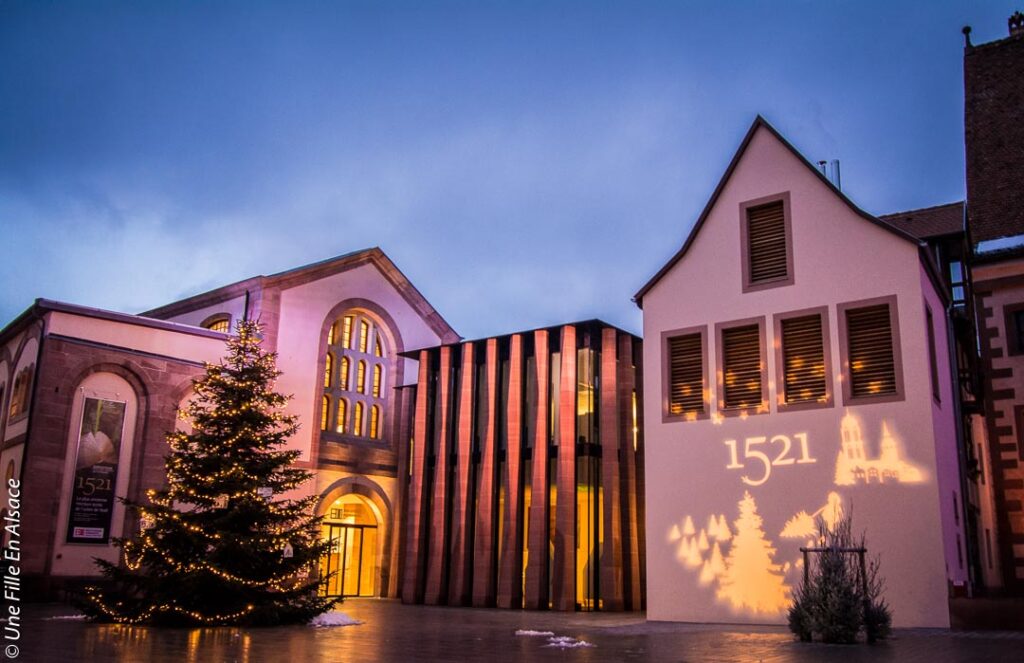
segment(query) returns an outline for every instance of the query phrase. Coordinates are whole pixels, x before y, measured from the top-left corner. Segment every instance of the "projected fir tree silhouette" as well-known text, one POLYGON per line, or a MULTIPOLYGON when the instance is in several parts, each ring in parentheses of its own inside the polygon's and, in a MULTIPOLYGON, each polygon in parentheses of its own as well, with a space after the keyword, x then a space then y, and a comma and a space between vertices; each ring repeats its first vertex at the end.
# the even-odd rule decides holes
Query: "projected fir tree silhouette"
POLYGON ((734 534, 725 564, 725 570, 720 579, 718 597, 730 603, 733 609, 759 613, 773 614, 780 613, 786 606, 789 599, 789 589, 785 582, 781 565, 774 562, 776 550, 765 536, 762 518, 758 515, 755 501, 748 491, 739 503, 739 517, 734 523, 734 534))

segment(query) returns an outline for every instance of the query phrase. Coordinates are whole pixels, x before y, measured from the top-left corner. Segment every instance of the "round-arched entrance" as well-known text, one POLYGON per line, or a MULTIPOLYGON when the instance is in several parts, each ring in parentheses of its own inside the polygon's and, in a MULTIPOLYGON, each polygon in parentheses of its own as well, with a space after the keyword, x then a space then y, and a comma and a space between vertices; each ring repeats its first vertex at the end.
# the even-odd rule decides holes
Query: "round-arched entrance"
POLYGON ((333 597, 377 596, 379 591, 380 559, 383 545, 382 528, 382 515, 374 503, 363 496, 353 493, 348 493, 338 497, 326 507, 322 524, 322 538, 329 543, 328 551, 321 560, 320 576, 323 581, 320 587, 320 594, 333 597))

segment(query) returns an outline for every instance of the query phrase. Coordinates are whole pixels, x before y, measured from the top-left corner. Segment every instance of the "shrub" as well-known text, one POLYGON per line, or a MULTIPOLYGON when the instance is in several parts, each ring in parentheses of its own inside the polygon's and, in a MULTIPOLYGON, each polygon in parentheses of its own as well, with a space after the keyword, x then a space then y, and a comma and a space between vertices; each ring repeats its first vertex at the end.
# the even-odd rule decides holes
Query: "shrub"
POLYGON ((864 535, 858 540, 852 535, 852 518, 848 515, 840 515, 830 528, 822 518, 818 520, 819 539, 821 551, 810 556, 806 582, 798 587, 788 613, 789 629, 803 641, 810 641, 816 636, 825 643, 855 643, 862 630, 868 643, 888 637, 891 629, 891 611, 882 597, 884 581, 879 572, 880 565, 877 557, 873 559, 862 570, 859 555, 850 549, 866 548, 864 535))

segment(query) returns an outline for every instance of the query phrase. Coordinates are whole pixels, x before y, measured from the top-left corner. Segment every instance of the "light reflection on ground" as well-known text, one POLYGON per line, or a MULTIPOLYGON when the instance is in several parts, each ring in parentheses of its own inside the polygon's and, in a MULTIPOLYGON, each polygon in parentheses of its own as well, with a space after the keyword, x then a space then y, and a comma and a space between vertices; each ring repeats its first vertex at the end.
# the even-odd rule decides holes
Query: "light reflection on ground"
POLYGON ((345 601, 343 611, 364 624, 334 628, 286 627, 263 629, 210 628, 194 629, 162 629, 100 625, 74 620, 46 620, 47 616, 71 613, 67 606, 30 606, 24 625, 20 660, 42 663, 85 661, 100 663, 262 662, 325 663, 332 661, 549 661, 766 661, 787 662, 884 660, 935 663, 946 661, 1015 660, 1024 646, 1024 633, 955 633, 933 630, 897 631, 895 639, 878 646, 846 646, 796 643, 784 627, 681 624, 645 621, 640 613, 565 613, 408 606, 392 601, 361 599, 345 601), (517 629, 543 630, 591 643, 596 646, 562 650, 545 646, 546 638, 516 637, 517 629))

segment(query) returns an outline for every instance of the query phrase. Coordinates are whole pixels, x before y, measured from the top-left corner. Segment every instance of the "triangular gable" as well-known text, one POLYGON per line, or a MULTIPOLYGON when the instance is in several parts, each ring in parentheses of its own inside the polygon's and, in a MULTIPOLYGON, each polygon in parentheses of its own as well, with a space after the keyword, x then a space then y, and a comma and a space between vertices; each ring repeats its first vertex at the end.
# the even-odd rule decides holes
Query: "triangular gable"
POLYGON ((855 213, 862 218, 893 233, 899 237, 916 245, 921 245, 920 240, 905 231, 866 212, 857 206, 770 124, 759 114, 752 124, 681 248, 670 259, 633 297, 633 301, 641 308, 644 295, 686 254, 713 208, 756 133, 761 128, 765 129, 784 146, 855 213))
POLYGON ((172 317, 194 309, 234 298, 248 290, 259 291, 269 288, 286 289, 295 285, 323 278, 367 264, 373 265, 419 315, 443 342, 455 342, 462 339, 379 247, 372 247, 270 275, 253 277, 180 300, 140 314, 147 317, 172 317))

